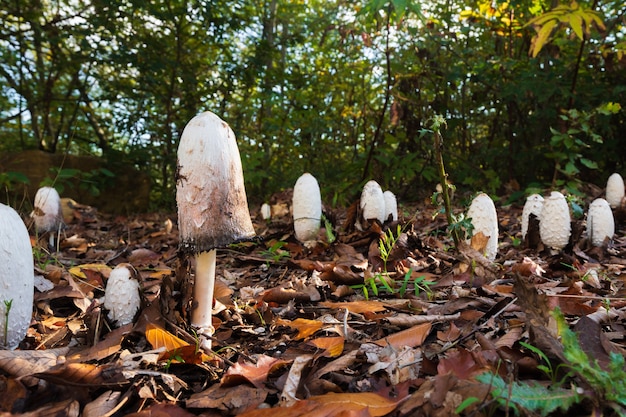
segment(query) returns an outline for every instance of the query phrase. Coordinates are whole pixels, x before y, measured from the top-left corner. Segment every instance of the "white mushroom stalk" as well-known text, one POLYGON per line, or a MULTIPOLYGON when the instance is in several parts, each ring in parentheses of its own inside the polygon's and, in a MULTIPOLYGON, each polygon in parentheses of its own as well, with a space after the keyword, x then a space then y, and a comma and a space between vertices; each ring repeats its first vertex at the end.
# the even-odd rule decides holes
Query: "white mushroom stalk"
POLYGON ((587 235, 593 246, 599 247, 603 246, 606 239, 612 239, 615 231, 615 224, 612 210, 608 202, 604 199, 598 198, 591 203, 588 211, 587 222, 587 235))
POLYGON ((267 203, 263 203, 260 209, 261 218, 266 221, 272 220, 271 219, 271 206, 267 203))
POLYGON ((560 250, 567 246, 570 238, 571 230, 571 219, 569 210, 569 206, 564 196, 559 192, 553 191, 550 196, 545 198, 540 216, 540 237, 544 245, 553 249, 560 250))
POLYGON ((317 181, 314 176, 309 173, 305 173, 298 178, 294 187, 292 204, 294 224, 294 229, 297 240, 303 243, 316 240, 320 229, 322 210, 322 206, 320 189, 317 181))
POLYGON ((54 240, 56 232, 57 238, 63 226, 63 215, 60 197, 56 189, 49 187, 41 187, 36 193, 34 201, 34 209, 30 216, 34 219, 36 231, 41 234, 49 232, 49 244, 51 249, 55 248, 54 240))
POLYGON ((491 198, 486 193, 481 193, 473 199, 467 213, 467 217, 471 218, 471 222, 474 228, 472 233, 475 235, 481 231, 488 239, 484 254, 486 258, 492 261, 496 258, 498 247, 498 236, 499 232, 497 214, 495 206, 491 198))
POLYGON ((141 303, 140 286, 133 267, 129 264, 120 264, 113 269, 110 274, 106 285, 104 306, 108 311, 108 317, 113 323, 115 327, 120 327, 132 323, 140 308, 141 303))
POLYGON ((394 222, 398 220, 397 200, 395 195, 391 191, 387 190, 383 194, 385 205, 385 213, 384 218, 386 222, 390 220, 394 222))
POLYGON ((538 220, 543 206, 544 199, 541 195, 537 194, 531 194, 527 199, 522 212, 521 227, 522 239, 524 240, 528 231, 529 222, 529 218, 531 214, 535 216, 538 220))
MULTIPOLYGON (((196 259, 195 280, 193 293, 194 303, 191 314, 191 324, 198 329, 200 334, 211 336, 214 331, 212 324, 212 312, 216 257, 216 248, 254 237, 255 233, 250 216, 245 192, 243 172, 235 135, 227 123, 211 112, 204 112, 194 117, 186 126, 183 132, 178 149, 177 200, 181 251, 194 255, 196 259)), ((211 348, 210 339, 204 341, 204 348, 211 348)))
POLYGON ((607 180, 606 190, 605 194, 606 200, 609 204, 611 208, 615 208, 620 206, 625 195, 625 189, 624 182, 622 176, 618 173, 613 173, 607 180))
POLYGON ((34 266, 30 238, 26 226, 15 210, 8 206, 0 203, 0 348, 15 349, 23 339, 30 325, 32 316, 34 289, 34 266))

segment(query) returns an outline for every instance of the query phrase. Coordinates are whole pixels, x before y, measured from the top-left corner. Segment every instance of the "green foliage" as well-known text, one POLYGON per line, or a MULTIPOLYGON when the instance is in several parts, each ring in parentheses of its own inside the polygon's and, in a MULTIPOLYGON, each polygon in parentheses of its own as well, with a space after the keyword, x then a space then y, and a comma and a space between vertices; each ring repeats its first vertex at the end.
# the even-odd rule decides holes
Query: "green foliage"
POLYGON ((261 255, 268 259, 272 260, 274 262, 280 262, 285 259, 290 257, 289 251, 281 248, 286 247, 287 243, 283 241, 275 241, 265 250, 261 252, 261 255))
POLYGON ((98 168, 88 171, 83 171, 76 169, 60 168, 54 167, 50 169, 52 175, 40 182, 40 186, 48 186, 56 188, 62 194, 66 187, 73 187, 76 182, 78 182, 78 187, 82 190, 88 191, 92 195, 96 196, 100 194, 101 190, 110 185, 116 174, 105 168, 98 168))
POLYGON ((8 332, 9 314, 12 307, 13 298, 9 300, 4 300, 5 308, 4 329, 4 346, 8 346, 8 332))
POLYGON ((575 388, 567 389, 556 387, 547 387, 536 383, 522 383, 515 381, 508 383, 501 376, 487 373, 476 376, 478 381, 491 386, 491 392, 492 396, 502 408, 511 408, 518 416, 522 410, 527 412, 536 413, 542 416, 546 416, 559 409, 565 413, 572 405, 581 402, 581 397, 575 388))

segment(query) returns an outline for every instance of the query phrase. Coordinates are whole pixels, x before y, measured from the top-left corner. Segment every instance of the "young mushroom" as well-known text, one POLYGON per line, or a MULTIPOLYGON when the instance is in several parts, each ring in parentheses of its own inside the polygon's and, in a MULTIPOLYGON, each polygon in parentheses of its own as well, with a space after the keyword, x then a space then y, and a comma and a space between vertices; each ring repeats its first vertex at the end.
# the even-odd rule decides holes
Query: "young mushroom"
POLYGON ((625 195, 625 189, 624 182, 622 176, 618 173, 613 173, 607 180, 606 190, 605 194, 606 200, 609 204, 611 208, 615 208, 620 206, 625 195))
POLYGON ((497 214, 495 206, 491 198, 486 193, 481 193, 473 199, 466 216, 471 219, 471 222, 474 228, 472 233, 475 235, 481 231, 484 236, 488 238, 484 254, 486 258, 492 261, 496 258, 498 247, 498 233, 499 235, 497 214))
POLYGON ((545 198, 540 216, 540 237, 544 245, 553 249, 560 250, 564 248, 568 244, 571 232, 571 219, 569 210, 569 206, 564 196, 559 192, 553 191, 550 196, 545 198))
POLYGON ((360 206, 361 214, 357 219, 356 224, 357 229, 362 231, 368 228, 369 221, 373 220, 377 220, 382 224, 385 220, 385 200, 383 191, 379 184, 375 180, 370 180, 365 185, 362 191, 359 206, 360 206))
POLYGON ((391 191, 387 190, 383 194, 385 205, 385 213, 384 217, 385 221, 391 221, 396 222, 398 219, 397 201, 395 195, 391 191))
POLYGON ((33 305, 34 289, 34 267, 30 237, 23 221, 16 211, 10 207, 0 203, 0 348, 15 349, 24 337, 31 322, 33 305))
POLYGON ((36 193, 34 201, 34 209, 30 215, 34 220, 36 231, 40 234, 49 233, 49 243, 50 249, 55 248, 55 233, 58 235, 63 227, 63 214, 60 197, 56 189, 49 187, 40 187, 36 193))
POLYGON ((250 216, 244 184, 243 170, 235 136, 229 125, 212 112, 204 112, 191 119, 184 129, 178 149, 177 193, 178 219, 181 251, 195 256, 196 263, 193 295, 194 303, 191 314, 191 325, 198 329, 198 333, 206 337, 203 341, 203 348, 210 349, 211 345, 210 337, 214 331, 212 324, 212 312, 216 259, 216 249, 227 245, 254 237, 255 233, 250 216))
POLYGON ((612 239, 615 231, 615 224, 612 210, 608 202, 604 199, 598 198, 591 203, 588 211, 587 222, 587 235, 593 246, 599 247, 603 246, 606 239, 612 239))
POLYGON ((537 220, 538 221, 543 205, 544 199, 541 195, 537 194, 531 194, 527 199, 522 212, 521 227, 522 239, 525 240, 529 227, 530 218, 531 214, 534 215, 537 220))
POLYGON ((119 264, 112 270, 106 283, 104 307, 108 312, 108 318, 113 322, 115 327, 120 327, 132 323, 140 308, 141 303, 140 286, 134 268, 129 264, 119 264))
POLYGON ((294 229, 297 240, 303 243, 316 240, 320 229, 322 210, 322 206, 320 190, 318 183, 314 176, 309 173, 305 173, 298 178, 294 187, 292 204, 294 224, 294 229))

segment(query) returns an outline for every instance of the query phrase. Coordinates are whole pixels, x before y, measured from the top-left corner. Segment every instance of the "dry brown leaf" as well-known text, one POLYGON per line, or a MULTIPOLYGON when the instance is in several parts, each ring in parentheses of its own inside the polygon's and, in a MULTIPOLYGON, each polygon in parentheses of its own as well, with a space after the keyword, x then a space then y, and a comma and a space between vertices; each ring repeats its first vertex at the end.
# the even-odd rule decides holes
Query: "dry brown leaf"
POLYGON ((116 364, 109 364, 101 365, 77 363, 65 363, 35 375, 40 378, 54 382, 60 385, 88 386, 93 387, 117 387, 126 385, 129 381, 122 374, 123 368, 116 364))
POLYGON ((106 415, 114 409, 118 405, 121 395, 121 391, 113 391, 109 390, 100 395, 99 397, 89 403, 85 405, 82 415, 82 417, 98 417, 106 415))
POLYGON ((471 239, 471 245, 470 243, 471 248, 481 253, 484 253, 486 247, 490 237, 485 235, 483 232, 479 232, 475 234, 474 234, 471 239))
POLYGON ((296 395, 301 379, 303 370, 307 368, 309 364, 313 359, 313 355, 299 355, 294 361, 287 374, 281 396, 281 404, 290 406, 294 404, 298 399, 296 395))
POLYGON ((266 409, 261 409, 255 410, 239 415, 239 417, 373 417, 367 408, 360 408, 357 410, 347 409, 340 403, 321 404, 314 401, 305 400, 296 402, 292 407, 277 407, 266 409))
POLYGON ((271 373, 284 366, 290 363, 290 361, 275 358, 265 355, 259 355, 256 364, 240 361, 231 366, 223 376, 220 384, 224 387, 236 385, 246 382, 253 384, 256 388, 261 388, 271 373))
POLYGON ((394 316, 388 317, 385 319, 391 324, 405 327, 408 326, 412 326, 418 324, 437 322, 442 322, 458 320, 461 316, 461 313, 452 314, 444 315, 421 315, 400 313, 394 316))
POLYGON ((210 388, 199 393, 191 395, 191 397, 185 401, 186 408, 196 408, 220 410, 232 414, 240 415, 244 411, 255 408, 260 404, 264 402, 268 394, 267 390, 245 385, 240 385, 229 387, 223 387, 218 384, 213 384, 210 388))
POLYGON ((395 348, 400 348, 405 346, 412 347, 421 346, 431 330, 431 323, 425 323, 394 333, 376 341, 374 343, 380 346, 385 346, 389 345, 395 348))
POLYGON ((87 274, 86 276, 85 270, 89 270, 96 271, 102 274, 103 276, 108 277, 112 269, 106 264, 93 263, 91 264, 85 264, 76 266, 69 269, 69 272, 76 277, 83 279, 87 279, 87 274))
POLYGON ((322 337, 324 338, 319 338, 309 341, 308 343, 323 351, 319 354, 322 356, 329 357, 336 357, 340 355, 343 351, 344 345, 344 337, 322 337))
POLYGON ((164 348, 166 350, 159 356, 159 360, 170 360, 176 362, 180 362, 196 364, 212 360, 208 355, 200 351, 197 346, 188 343, 165 330, 153 324, 147 324, 145 333, 146 339, 154 349, 164 348))
POLYGON ((136 413, 127 414, 126 417, 194 417, 195 415, 174 404, 160 403, 152 405, 141 411, 136 413))
POLYGON ((362 314, 368 312, 377 312, 384 311, 387 309, 384 304, 378 301, 356 301, 354 302, 320 302, 319 304, 325 307, 333 309, 346 309, 350 312, 358 314, 362 314))
POLYGON ((0 350, 0 368, 9 374, 18 377, 23 377, 32 375, 46 371, 57 365, 58 359, 65 356, 69 352, 69 348, 59 348, 42 351, 18 351, 0 350))
POLYGON ((11 377, 8 378, 0 374, 0 416, 2 410, 13 410, 16 403, 23 403, 27 397, 27 391, 25 386, 15 378, 11 377))

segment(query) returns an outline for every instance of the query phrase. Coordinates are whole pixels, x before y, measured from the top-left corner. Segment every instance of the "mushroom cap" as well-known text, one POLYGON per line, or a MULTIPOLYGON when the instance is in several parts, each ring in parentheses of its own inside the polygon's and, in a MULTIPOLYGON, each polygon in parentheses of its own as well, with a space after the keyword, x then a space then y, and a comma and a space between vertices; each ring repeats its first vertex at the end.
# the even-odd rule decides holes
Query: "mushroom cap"
POLYGON ((613 236, 615 231, 615 224, 612 210, 608 202, 604 199, 598 198, 591 203, 589 207, 587 221, 587 234, 593 246, 602 246, 607 236, 610 240, 613 236))
POLYGON ((190 119, 183 132, 178 149, 177 193, 178 219, 181 249, 186 252, 195 253, 207 251, 233 243, 254 237, 255 233, 250 216, 245 190, 242 166, 235 136, 229 125, 212 112, 204 112, 190 119))
POLYGON ((385 205, 385 213, 384 217, 385 221, 389 220, 390 215, 393 222, 398 220, 397 201, 395 195, 391 191, 387 190, 383 194, 385 205))
POLYGON ((381 223, 383 223, 385 219, 385 201, 382 189, 376 181, 370 180, 365 185, 362 191, 360 202, 361 213, 364 220, 369 220, 376 219, 381 223))
POLYGON ((108 317, 118 327, 131 323, 139 310, 141 304, 140 289, 139 282, 133 275, 129 267, 124 264, 120 264, 113 269, 110 274, 106 285, 104 306, 108 311, 108 317))
POLYGON ((485 257, 492 261, 496 258, 498 246, 498 222, 496 209, 492 199, 486 193, 481 193, 474 198, 471 203, 467 213, 467 217, 471 218, 471 222, 474 228, 474 234, 481 232, 489 238, 485 249, 485 257))
POLYGON ((550 196, 545 198, 540 216, 540 236, 542 241, 545 245, 554 249, 562 249, 568 244, 571 232, 571 220, 568 203, 561 192, 553 191, 550 196))
POLYGON ((610 207, 614 208, 620 206, 621 202, 625 195, 625 191, 624 182, 622 176, 618 173, 614 173, 608 178, 607 182, 605 196, 606 196, 606 200, 610 205, 610 207))
POLYGON ((34 209, 30 216, 34 219, 36 229, 39 232, 57 231, 63 224, 63 215, 60 196, 54 187, 40 187, 37 192, 34 199, 34 209))
POLYGON ((544 199, 541 195, 537 194, 531 194, 526 200, 522 213, 521 226, 522 238, 525 239, 528 230, 529 218, 530 214, 532 214, 539 218, 543 205, 544 199))
POLYGON ((317 181, 314 176, 309 173, 305 173, 298 178, 294 187, 292 204, 294 223, 294 228, 296 237, 300 242, 304 242, 316 239, 320 228, 322 208, 320 189, 317 181))
POLYGON ((263 220, 270 220, 271 218, 271 206, 267 203, 263 203, 260 209, 260 213, 263 220))
POLYGON ((34 292, 34 266, 30 238, 24 223, 15 210, 10 207, 0 203, 0 337, 0 347, 12 349, 16 348, 24 337, 31 322, 34 292), (4 303, 10 301, 11 305, 8 315, 8 325, 6 320, 7 316, 7 307, 4 303), (7 337, 5 345, 4 331, 6 323, 7 337))

